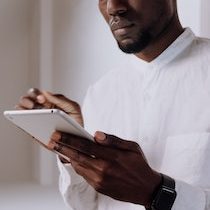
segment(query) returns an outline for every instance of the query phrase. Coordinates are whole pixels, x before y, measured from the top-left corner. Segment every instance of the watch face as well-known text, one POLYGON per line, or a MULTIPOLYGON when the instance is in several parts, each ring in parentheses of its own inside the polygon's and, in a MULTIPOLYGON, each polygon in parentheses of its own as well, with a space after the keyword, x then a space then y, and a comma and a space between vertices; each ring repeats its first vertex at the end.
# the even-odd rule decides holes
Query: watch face
POLYGON ((163 186, 160 190, 158 194, 154 204, 154 208, 158 210, 171 210, 172 207, 176 197, 176 191, 172 189, 167 188, 163 186))

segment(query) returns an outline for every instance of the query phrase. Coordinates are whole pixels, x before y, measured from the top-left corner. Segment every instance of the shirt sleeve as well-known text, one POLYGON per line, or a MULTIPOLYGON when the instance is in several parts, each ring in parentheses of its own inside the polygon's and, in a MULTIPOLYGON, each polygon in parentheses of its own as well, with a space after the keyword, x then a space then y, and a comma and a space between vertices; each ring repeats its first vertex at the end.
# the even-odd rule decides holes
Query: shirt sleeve
MULTIPOLYGON (((98 194, 93 187, 88 184, 83 178, 83 177, 78 175, 72 167, 71 164, 62 164, 59 158, 58 157, 57 163, 58 161, 58 167, 60 172, 59 181, 59 188, 62 196, 66 205, 71 207, 74 210, 94 210, 98 209, 98 194)), ((94 128, 91 115, 94 113, 92 113, 91 98, 91 87, 89 87, 83 104, 82 111, 84 120, 85 128, 89 133, 93 134, 94 130, 94 128)))
POLYGON ((74 210, 94 210, 98 209, 97 206, 97 193, 82 177, 77 174, 76 173, 70 164, 62 164, 58 157, 57 159, 58 165, 58 167, 60 172, 59 183, 59 189, 66 205, 70 207, 74 210))
POLYGON ((172 210, 189 210, 187 209, 194 210, 209 210, 210 208, 210 207, 207 203, 207 195, 208 197, 210 192, 205 189, 193 186, 182 181, 176 180, 176 187, 177 197, 173 206, 172 210))
POLYGON ((206 133, 197 133, 187 134, 169 137, 166 142, 165 152, 161 168, 161 172, 166 174, 174 178, 176 183, 176 187, 177 197, 174 203, 172 210, 210 210, 210 166, 209 162, 210 158, 210 133, 204 132, 206 133))

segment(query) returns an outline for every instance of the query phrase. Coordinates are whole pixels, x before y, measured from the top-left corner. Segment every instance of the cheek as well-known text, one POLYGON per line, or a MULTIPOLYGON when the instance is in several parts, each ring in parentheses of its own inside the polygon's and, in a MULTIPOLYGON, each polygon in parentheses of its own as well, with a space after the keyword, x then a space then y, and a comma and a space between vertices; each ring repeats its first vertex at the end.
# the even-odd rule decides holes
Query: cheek
POLYGON ((109 16, 107 12, 107 7, 105 3, 101 2, 99 2, 98 7, 102 15, 108 24, 109 20, 109 16))
POLYGON ((175 8, 176 8, 174 4, 176 3, 174 3, 175 1, 173 0, 159 0, 159 5, 162 5, 160 6, 159 6, 159 10, 163 12, 161 13, 164 13, 163 17, 164 16, 166 16, 166 18, 174 15, 174 14, 176 10, 175 8))

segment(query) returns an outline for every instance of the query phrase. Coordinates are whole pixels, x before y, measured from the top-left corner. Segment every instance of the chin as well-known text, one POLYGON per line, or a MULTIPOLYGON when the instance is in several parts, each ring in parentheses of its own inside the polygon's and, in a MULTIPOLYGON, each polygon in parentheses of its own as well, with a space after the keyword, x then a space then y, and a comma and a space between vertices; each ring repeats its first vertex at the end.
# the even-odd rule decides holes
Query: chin
POLYGON ((151 40, 151 36, 147 33, 144 33, 140 35, 137 40, 134 40, 130 38, 127 38, 120 41, 118 41, 118 45, 121 50, 125 53, 132 54, 138 53, 142 51, 150 44, 151 40))
POLYGON ((125 44, 127 45, 119 43, 118 44, 118 45, 122 52, 123 51, 124 53, 131 54, 135 54, 140 52, 144 50, 147 46, 148 45, 136 43, 130 44, 125 44))

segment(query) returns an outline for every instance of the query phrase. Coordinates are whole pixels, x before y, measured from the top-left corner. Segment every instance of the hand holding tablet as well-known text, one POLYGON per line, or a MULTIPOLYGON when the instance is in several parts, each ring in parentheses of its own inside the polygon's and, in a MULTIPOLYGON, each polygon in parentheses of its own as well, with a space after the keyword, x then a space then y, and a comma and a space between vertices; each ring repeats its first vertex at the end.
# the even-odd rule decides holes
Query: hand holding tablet
POLYGON ((18 105, 16 107, 20 110, 5 111, 4 114, 6 118, 12 122, 18 127, 23 130, 30 135, 39 143, 46 148, 49 149, 48 144, 51 136, 53 132, 57 130, 63 132, 69 133, 83 138, 88 139, 93 141, 94 139, 83 127, 83 121, 81 112, 80 107, 77 103, 71 100, 60 94, 53 94, 45 91, 41 91, 33 88, 28 91, 26 95, 20 98, 18 105))
POLYGON ((37 109, 35 110, 25 110, 5 111, 4 113, 5 117, 18 127, 30 135, 37 141, 46 148, 48 148, 47 146, 49 142, 50 138, 54 131, 59 131, 72 134, 86 139, 89 140, 94 141, 94 138, 80 125, 73 119, 68 115, 62 111, 57 109, 37 109))

